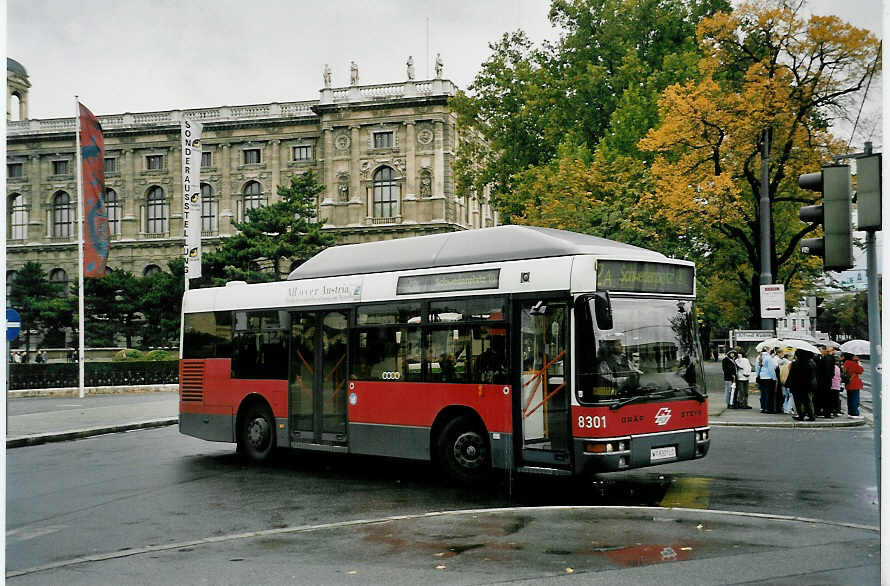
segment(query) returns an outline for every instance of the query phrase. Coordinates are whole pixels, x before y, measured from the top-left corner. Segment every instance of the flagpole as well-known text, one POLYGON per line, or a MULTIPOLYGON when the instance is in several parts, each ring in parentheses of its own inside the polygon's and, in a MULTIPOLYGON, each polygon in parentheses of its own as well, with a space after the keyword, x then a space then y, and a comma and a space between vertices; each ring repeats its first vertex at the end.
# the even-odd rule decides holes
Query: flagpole
POLYGON ((75 102, 76 113, 75 117, 76 149, 77 204, 78 230, 78 285, 79 289, 78 302, 78 316, 79 348, 78 352, 79 388, 79 398, 83 398, 85 394, 84 389, 85 367, 85 316, 84 299, 85 295, 84 284, 84 248, 83 225, 84 216, 83 201, 82 168, 82 157, 80 141, 80 135, 81 129, 79 96, 75 95, 75 102))

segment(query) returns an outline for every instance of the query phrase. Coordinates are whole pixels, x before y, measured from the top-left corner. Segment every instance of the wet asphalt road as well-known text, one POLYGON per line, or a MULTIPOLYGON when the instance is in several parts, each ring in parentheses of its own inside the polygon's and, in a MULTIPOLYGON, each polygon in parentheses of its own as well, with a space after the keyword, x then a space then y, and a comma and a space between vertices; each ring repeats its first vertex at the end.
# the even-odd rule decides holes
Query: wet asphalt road
MULTIPOLYGON (((175 427, 96 437, 80 441, 31 447, 7 451, 7 573, 94 555, 255 531, 453 510, 519 506, 587 505, 663 506, 796 516, 872 526, 878 525, 872 427, 833 429, 714 428, 710 455, 706 459, 602 476, 592 483, 551 479, 523 479, 517 483, 499 477, 486 489, 469 490, 444 485, 429 465, 385 459, 282 452, 269 466, 245 467, 228 444, 215 444, 180 435, 175 427)), ((144 554, 140 562, 153 567, 150 574, 117 575, 122 564, 96 561, 8 578, 10 584, 58 583, 64 573, 66 582, 84 583, 145 581, 182 583, 213 582, 199 546, 178 553, 194 563, 190 574, 176 574, 184 564, 150 564, 159 555, 144 554)), ((304 540, 323 550, 323 536, 305 535, 304 540)), ((439 540, 440 553, 448 554, 447 540, 439 540)), ((451 527, 447 535, 460 535, 459 528, 451 527)), ((251 556, 262 554, 251 544, 251 556)), ((259 540, 276 542, 271 536, 259 540)))

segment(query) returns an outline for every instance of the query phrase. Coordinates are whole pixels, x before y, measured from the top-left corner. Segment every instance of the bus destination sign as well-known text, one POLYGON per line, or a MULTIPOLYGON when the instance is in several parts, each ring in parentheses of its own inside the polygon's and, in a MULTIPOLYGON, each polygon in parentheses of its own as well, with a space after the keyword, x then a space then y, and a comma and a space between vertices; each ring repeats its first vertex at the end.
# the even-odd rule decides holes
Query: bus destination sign
POLYGON ((694 291, 694 267, 688 266, 639 261, 597 260, 596 280, 597 290, 605 290, 619 292, 662 293, 692 295, 694 291))
POLYGON ((499 269, 468 271, 443 274, 435 274, 399 277, 397 287, 397 294, 401 295, 484 289, 497 289, 499 285, 499 269))

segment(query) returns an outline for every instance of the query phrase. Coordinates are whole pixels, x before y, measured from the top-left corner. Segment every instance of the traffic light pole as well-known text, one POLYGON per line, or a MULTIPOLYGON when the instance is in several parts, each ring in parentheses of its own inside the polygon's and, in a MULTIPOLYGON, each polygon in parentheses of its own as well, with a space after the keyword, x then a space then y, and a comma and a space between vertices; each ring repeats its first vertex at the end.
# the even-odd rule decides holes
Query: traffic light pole
MULTIPOLYGON (((770 129, 765 129, 762 136, 761 149, 762 170, 761 175, 760 206, 760 253, 761 257, 760 280, 760 285, 770 285, 773 281, 771 270, 771 260, 772 252, 770 227, 771 223, 771 205, 769 193, 769 142, 771 133, 770 129)), ((774 330, 774 319, 761 317, 761 330, 774 330)))
POLYGON ((879 301, 876 241, 876 235, 875 231, 868 231, 866 238, 867 272, 868 290, 868 322, 870 351, 871 385, 873 404, 875 456, 879 502, 879 507, 883 500, 881 496, 881 441, 882 383, 881 374, 881 327, 879 301))

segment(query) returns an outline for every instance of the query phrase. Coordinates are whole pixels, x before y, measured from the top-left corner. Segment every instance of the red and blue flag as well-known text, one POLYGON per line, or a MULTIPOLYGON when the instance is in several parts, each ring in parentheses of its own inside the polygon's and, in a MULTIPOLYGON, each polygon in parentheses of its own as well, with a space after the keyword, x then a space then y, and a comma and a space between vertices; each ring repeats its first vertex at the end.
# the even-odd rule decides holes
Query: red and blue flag
POLYGON ((85 277, 96 277, 100 278, 104 276, 109 249, 109 236, 108 223, 105 206, 104 139, 100 123, 90 110, 79 103, 80 142, 82 167, 83 220, 84 264, 83 268, 85 277))

